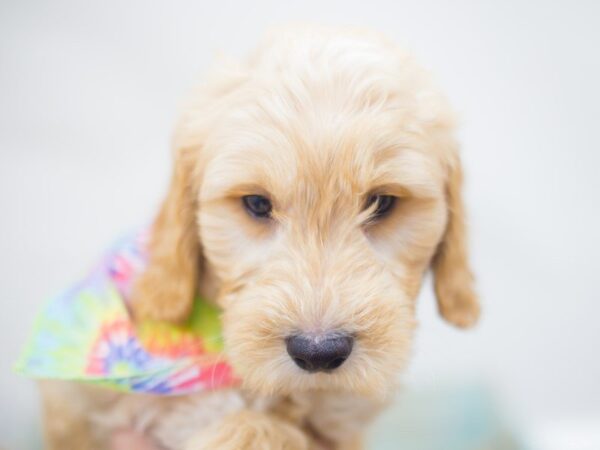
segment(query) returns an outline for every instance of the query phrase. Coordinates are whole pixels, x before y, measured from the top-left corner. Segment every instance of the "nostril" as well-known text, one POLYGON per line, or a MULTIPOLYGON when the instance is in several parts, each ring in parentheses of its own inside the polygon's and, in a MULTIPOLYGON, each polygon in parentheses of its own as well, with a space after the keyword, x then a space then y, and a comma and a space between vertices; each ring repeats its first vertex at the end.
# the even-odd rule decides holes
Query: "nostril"
POLYGON ((296 365, 305 370, 309 370, 309 364, 304 360, 300 358, 296 357, 294 357, 293 360, 296 364, 296 365))
POLYGON ((329 370, 332 370, 337 368, 341 366, 345 361, 348 358, 346 357, 339 357, 330 362, 327 366, 328 371, 329 370))
POLYGON ((320 371, 331 371, 340 367, 347 359, 352 351, 354 338, 337 333, 324 337, 318 337, 302 335, 297 335, 291 336, 286 339, 286 345, 288 353, 297 366, 304 370, 311 372, 320 371))

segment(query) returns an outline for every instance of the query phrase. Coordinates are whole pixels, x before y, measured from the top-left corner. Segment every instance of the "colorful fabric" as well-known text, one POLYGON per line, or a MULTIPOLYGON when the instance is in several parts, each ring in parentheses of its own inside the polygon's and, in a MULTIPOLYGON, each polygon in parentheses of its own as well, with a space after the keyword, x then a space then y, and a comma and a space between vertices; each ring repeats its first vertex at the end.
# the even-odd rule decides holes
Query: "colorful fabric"
POLYGON ((181 326, 152 322, 132 323, 128 304, 132 283, 135 277, 145 266, 147 233, 139 233, 119 241, 85 280, 47 304, 35 323, 34 333, 16 366, 16 370, 31 377, 82 381, 130 392, 176 395, 230 386, 237 382, 230 367, 222 356, 222 337, 218 310, 201 298, 196 299, 194 309, 188 322, 181 326))

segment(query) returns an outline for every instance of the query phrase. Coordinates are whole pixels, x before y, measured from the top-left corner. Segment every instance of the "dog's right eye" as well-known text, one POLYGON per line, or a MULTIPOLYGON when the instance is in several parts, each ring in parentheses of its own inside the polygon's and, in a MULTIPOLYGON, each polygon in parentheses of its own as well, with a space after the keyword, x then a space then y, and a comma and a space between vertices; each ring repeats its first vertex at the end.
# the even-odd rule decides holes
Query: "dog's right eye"
POLYGON ((379 220, 388 215, 395 205, 396 201, 396 197, 389 195, 384 195, 374 194, 367 199, 366 208, 370 208, 374 206, 373 212, 370 218, 372 220, 379 220))
POLYGON ((243 204, 245 208, 252 216, 260 218, 270 218, 272 210, 272 206, 271 202, 267 197, 260 195, 247 195, 242 198, 243 204))

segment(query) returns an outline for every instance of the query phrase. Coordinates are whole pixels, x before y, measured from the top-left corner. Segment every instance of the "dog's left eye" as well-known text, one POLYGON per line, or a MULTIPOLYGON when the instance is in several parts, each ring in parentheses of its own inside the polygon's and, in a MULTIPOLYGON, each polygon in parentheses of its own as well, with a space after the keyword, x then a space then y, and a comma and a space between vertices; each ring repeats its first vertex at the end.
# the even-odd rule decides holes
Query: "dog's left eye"
POLYGON ((382 218, 388 214, 392 209, 396 201, 396 197, 389 195, 371 195, 368 199, 365 209, 371 208, 375 204, 375 208, 373 212, 370 217, 371 220, 377 220, 382 218))
POLYGON ((267 197, 259 195, 245 195, 242 199, 245 209, 252 215, 259 218, 269 218, 271 214, 272 208, 271 201, 267 197))

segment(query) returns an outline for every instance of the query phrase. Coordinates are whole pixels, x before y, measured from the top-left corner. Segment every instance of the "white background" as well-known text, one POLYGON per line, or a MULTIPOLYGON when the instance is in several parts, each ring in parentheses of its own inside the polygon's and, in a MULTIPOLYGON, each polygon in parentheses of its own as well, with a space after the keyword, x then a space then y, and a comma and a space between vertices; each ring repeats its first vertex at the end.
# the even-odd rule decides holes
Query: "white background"
POLYGON ((168 141, 178 102, 219 49, 237 56, 251 48, 268 25, 294 20, 373 26, 410 47, 435 74, 459 113, 467 180, 466 197, 470 213, 472 253, 484 307, 484 318, 476 332, 464 333, 448 327, 436 315, 429 285, 424 288, 419 310, 420 327, 408 383, 477 380, 490 385, 523 429, 540 424, 600 421, 600 295, 598 286, 600 126, 600 2, 546 1, 334 1, 314 0, 292 3, 281 0, 248 2, 56 1, 2 0, 0 7, 0 399, 0 446, 26 449, 38 429, 37 400, 33 382, 14 375, 9 369, 28 333, 40 304, 83 274, 109 242, 125 230, 148 221, 162 195, 170 169, 168 141))

